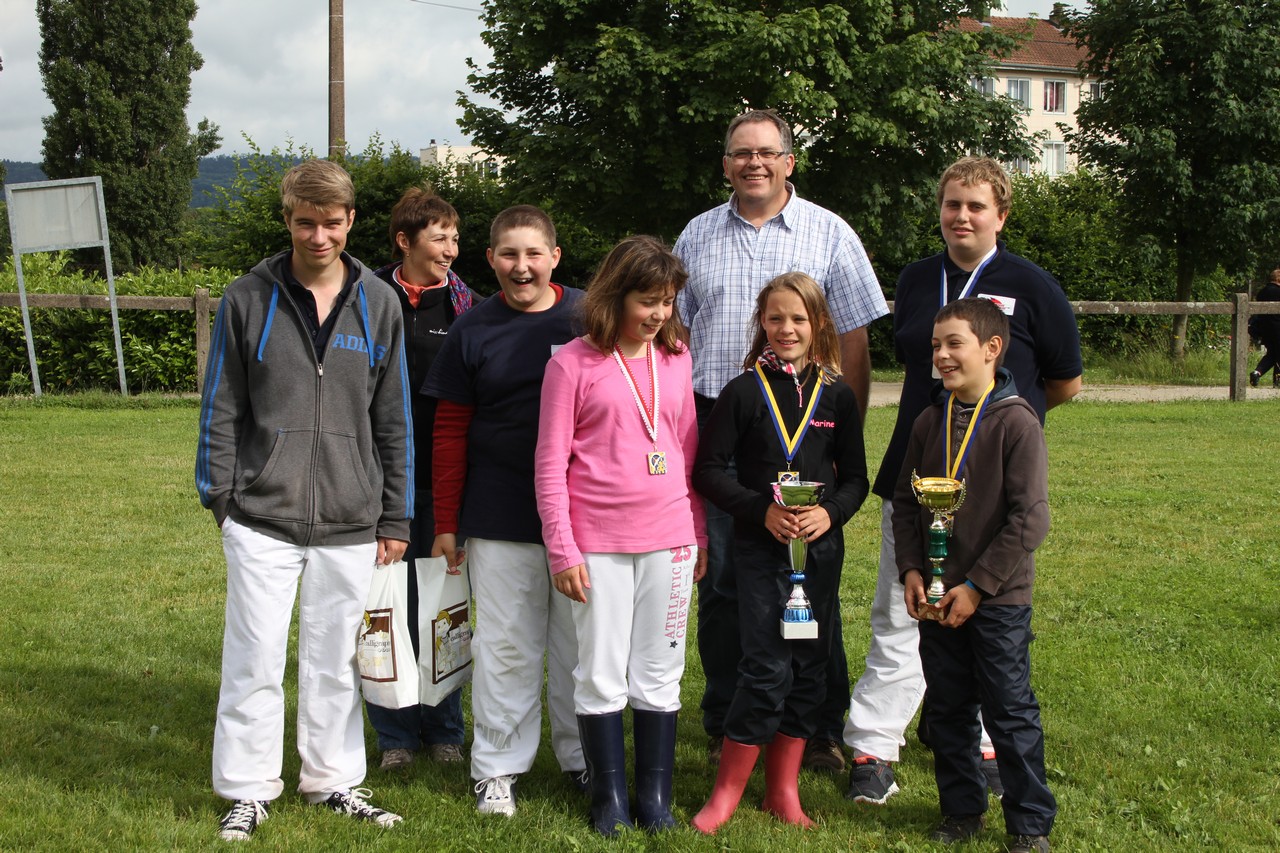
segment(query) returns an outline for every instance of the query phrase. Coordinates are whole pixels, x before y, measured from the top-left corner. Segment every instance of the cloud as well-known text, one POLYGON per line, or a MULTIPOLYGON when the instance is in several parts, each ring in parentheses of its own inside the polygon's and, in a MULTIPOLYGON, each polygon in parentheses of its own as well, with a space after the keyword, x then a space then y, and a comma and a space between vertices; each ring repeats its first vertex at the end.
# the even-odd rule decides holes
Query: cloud
MULTIPOLYGON (((193 42, 204 58, 204 67, 193 74, 188 118, 192 127, 203 117, 220 126, 224 153, 247 150, 242 133, 264 149, 284 146, 289 139, 323 154, 328 146, 328 8, 312 0, 205 0, 192 23, 193 42)), ((484 65, 491 56, 481 39, 480 0, 451 0, 443 5, 400 0, 367 0, 344 3, 346 129, 349 150, 360 151, 375 132, 413 152, 433 139, 466 142, 456 123, 462 112, 455 104, 457 90, 466 89, 467 56, 484 65), (474 7, 475 12, 459 10, 453 6, 474 7)), ((43 92, 37 63, 40 37, 33 4, 3 3, 0 10, 4 70, 0 72, 0 158, 39 161, 43 131, 40 119, 53 111, 43 92)))

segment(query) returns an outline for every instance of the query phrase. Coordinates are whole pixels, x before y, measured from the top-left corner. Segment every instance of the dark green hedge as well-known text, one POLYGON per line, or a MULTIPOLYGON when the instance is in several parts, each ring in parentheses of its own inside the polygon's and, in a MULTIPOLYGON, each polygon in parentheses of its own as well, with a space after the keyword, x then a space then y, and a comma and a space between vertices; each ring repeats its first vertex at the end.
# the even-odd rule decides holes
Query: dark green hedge
MULTIPOLYGON (((30 315, 42 390, 55 393, 119 387, 110 313, 105 310, 31 308, 30 315)), ((131 392, 196 392, 195 328, 193 311, 119 311, 127 384, 131 392)), ((198 287, 208 288, 215 297, 234 277, 233 272, 217 269, 181 272, 146 270, 119 276, 115 281, 117 295, 192 297, 198 287)), ((28 293, 107 294, 106 282, 68 269, 68 253, 23 255, 24 284, 28 293)), ((33 390, 20 308, 0 308, 0 393, 29 393, 33 390)), ((14 292, 18 289, 11 259, 0 273, 0 291, 14 292)))

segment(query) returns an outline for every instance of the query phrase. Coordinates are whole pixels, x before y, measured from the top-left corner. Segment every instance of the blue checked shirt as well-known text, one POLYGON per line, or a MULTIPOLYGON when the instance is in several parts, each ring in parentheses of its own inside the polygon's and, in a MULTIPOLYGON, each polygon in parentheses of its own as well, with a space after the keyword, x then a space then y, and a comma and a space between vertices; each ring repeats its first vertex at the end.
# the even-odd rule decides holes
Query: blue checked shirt
POLYGON ((782 210, 758 229, 737 214, 735 198, 691 220, 673 247, 689 272, 689 281, 678 297, 679 315, 690 330, 695 392, 714 399, 728 382, 739 374, 755 332, 751 322, 758 293, 774 276, 793 271, 806 272, 823 288, 838 334, 844 334, 889 313, 885 298, 860 240, 850 226, 836 214, 798 197, 789 182, 790 199, 782 210))

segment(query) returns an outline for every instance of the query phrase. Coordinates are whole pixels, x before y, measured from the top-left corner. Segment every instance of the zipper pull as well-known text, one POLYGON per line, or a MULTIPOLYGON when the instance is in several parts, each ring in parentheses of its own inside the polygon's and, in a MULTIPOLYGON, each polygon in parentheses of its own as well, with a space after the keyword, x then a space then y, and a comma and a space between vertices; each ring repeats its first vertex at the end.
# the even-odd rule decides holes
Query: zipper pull
POLYGON ((323 377, 323 363, 317 363, 317 371, 319 377, 323 377))

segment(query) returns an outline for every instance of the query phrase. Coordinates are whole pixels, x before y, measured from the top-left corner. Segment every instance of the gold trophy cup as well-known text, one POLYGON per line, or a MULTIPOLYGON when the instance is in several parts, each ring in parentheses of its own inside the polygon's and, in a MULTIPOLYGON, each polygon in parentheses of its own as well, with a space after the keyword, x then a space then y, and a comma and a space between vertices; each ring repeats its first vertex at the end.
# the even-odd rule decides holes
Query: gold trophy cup
POLYGON ((965 482, 947 477, 919 477, 913 469, 911 477, 911 485, 918 502, 933 513, 933 520, 929 527, 928 558, 931 564, 932 578, 926 591, 927 603, 916 608, 920 618, 937 621, 944 619, 946 615, 938 603, 947 593, 942 581, 943 573, 942 563, 947 555, 947 541, 952 528, 954 514, 964 502, 966 491, 965 482))

